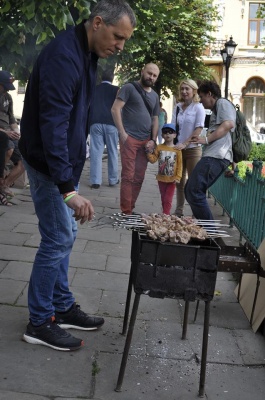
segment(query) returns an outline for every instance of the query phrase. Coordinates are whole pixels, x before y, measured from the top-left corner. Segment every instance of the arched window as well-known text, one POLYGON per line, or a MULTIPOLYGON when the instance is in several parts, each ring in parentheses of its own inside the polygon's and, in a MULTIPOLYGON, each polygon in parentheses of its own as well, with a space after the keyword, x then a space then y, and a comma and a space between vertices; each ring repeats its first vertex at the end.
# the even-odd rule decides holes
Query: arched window
POLYGON ((265 84, 264 80, 258 77, 249 79, 242 91, 243 99, 243 110, 247 120, 259 131, 261 126, 265 126, 265 84))

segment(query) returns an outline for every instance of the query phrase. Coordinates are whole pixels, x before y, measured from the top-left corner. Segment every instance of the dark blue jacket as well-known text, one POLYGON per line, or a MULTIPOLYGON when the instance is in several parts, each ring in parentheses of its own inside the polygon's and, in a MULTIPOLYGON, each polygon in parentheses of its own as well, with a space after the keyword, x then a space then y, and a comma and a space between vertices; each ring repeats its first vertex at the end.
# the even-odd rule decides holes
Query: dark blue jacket
POLYGON ((111 125, 115 125, 112 115, 111 110, 113 104, 116 98, 117 93, 119 89, 119 87, 106 82, 102 82, 102 83, 96 86, 95 93, 91 107, 90 122, 90 126, 96 123, 111 125))
POLYGON ((58 186, 61 193, 65 193, 74 189, 74 185, 78 184, 85 160, 86 150, 86 139, 88 132, 88 116, 91 98, 95 88, 97 63, 98 57, 89 51, 86 31, 83 23, 75 27, 71 28, 60 34, 45 47, 40 54, 35 64, 27 86, 21 124, 21 138, 19 142, 19 148, 25 161, 36 170, 50 176, 58 186))

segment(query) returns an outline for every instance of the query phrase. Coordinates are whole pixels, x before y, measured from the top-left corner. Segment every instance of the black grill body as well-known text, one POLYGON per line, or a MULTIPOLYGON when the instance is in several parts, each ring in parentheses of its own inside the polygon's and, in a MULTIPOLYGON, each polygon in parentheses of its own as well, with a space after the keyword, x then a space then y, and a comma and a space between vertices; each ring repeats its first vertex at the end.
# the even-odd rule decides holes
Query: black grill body
POLYGON ((168 297, 182 298, 186 301, 191 301, 200 300, 209 301, 213 299, 217 275, 218 264, 220 253, 220 248, 213 239, 207 239, 203 241, 193 241, 186 244, 182 244, 166 242, 164 243, 150 239, 145 235, 134 233, 131 251, 132 267, 132 272, 134 291, 139 294, 147 294, 151 297, 163 298, 168 297))

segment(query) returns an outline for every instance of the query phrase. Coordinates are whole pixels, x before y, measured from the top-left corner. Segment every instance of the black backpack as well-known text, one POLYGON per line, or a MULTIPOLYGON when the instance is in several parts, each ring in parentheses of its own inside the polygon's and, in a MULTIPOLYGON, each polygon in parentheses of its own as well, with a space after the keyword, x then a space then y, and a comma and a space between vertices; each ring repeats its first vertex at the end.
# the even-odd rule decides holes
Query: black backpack
MULTIPOLYGON (((236 125, 233 133, 232 131, 231 134, 232 142, 233 160, 236 164, 241 161, 247 160, 252 146, 250 131, 247 125, 246 119, 244 115, 240 110, 238 105, 235 106, 232 102, 227 99, 226 100, 230 102, 236 110, 236 125)), ((217 108, 215 106, 212 111, 217 112, 217 108)), ((217 105, 217 101, 215 105, 217 105)))

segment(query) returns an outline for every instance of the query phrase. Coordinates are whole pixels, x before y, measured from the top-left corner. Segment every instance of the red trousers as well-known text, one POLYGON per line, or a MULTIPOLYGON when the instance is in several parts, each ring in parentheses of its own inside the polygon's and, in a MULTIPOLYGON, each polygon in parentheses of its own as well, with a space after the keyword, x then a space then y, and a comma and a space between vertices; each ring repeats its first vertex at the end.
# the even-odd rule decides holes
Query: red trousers
POLYGON ((159 188, 161 196, 162 206, 164 215, 165 214, 170 215, 171 208, 172 206, 172 202, 176 186, 177 185, 173 182, 164 182, 158 181, 159 188))
POLYGON ((124 144, 120 142, 120 150, 122 170, 121 171, 120 203, 120 207, 122 212, 126 214, 132 214, 133 209, 135 208, 135 204, 140 192, 144 179, 148 161, 145 151, 145 144, 149 141, 147 140, 143 141, 137 140, 129 136, 128 137, 124 144))

